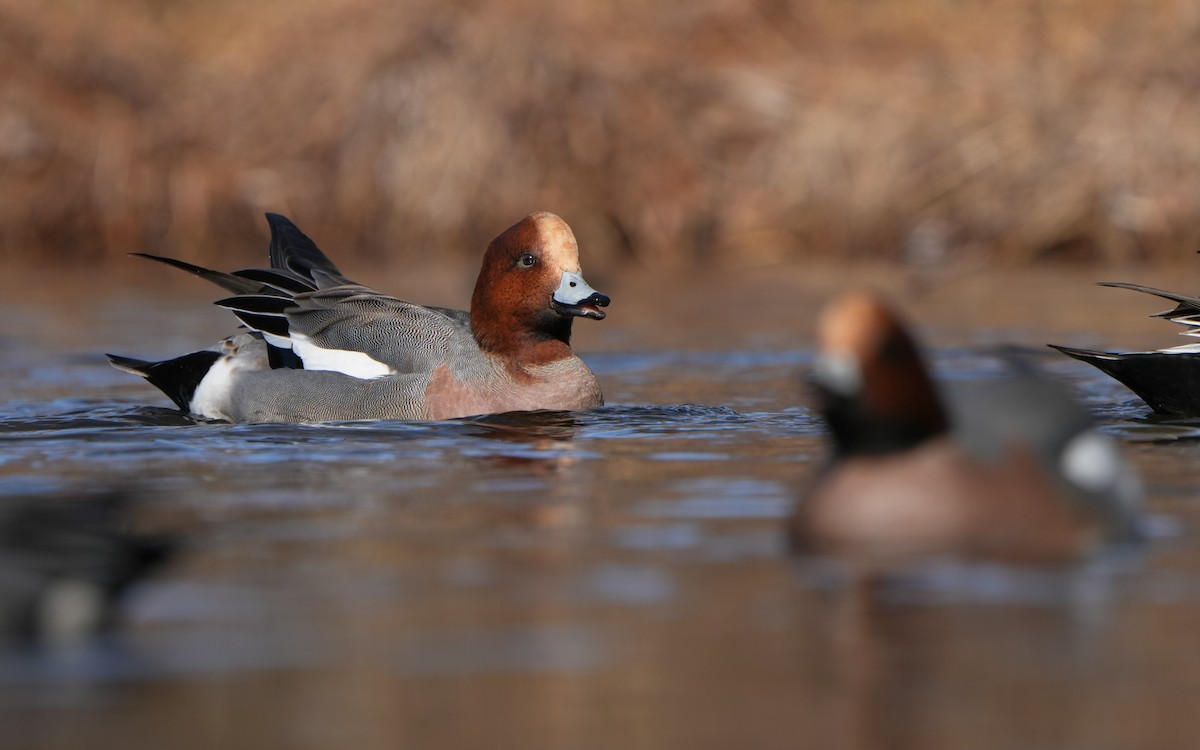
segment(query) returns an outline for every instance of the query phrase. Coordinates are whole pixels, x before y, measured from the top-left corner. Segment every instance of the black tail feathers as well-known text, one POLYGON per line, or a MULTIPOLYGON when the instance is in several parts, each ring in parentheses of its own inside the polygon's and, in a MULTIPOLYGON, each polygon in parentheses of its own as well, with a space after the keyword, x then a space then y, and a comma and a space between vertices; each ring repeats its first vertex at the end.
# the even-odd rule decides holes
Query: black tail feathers
POLYGON ((222 356, 219 352, 208 350, 190 353, 173 359, 157 362, 153 362, 110 354, 106 355, 110 363, 120 370, 143 377, 165 394, 183 411, 190 411, 190 405, 196 389, 217 359, 222 356))

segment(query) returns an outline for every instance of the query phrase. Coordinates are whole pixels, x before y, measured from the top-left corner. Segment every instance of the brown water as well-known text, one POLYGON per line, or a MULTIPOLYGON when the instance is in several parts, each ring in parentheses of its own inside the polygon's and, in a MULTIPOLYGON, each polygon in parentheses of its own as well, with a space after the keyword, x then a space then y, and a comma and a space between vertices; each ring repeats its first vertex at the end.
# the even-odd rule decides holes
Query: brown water
MULTIPOLYGON (((977 272, 915 284, 887 271, 760 269, 715 278, 686 274, 592 282, 615 298, 608 321, 576 325, 577 348, 599 375, 610 405, 592 412, 498 417, 431 424, 377 423, 311 426, 197 424, 176 414, 155 390, 103 364, 102 351, 161 357, 205 346, 231 329, 204 286, 157 276, 64 280, 30 271, 20 289, 7 282, 0 312, 0 500, 93 485, 121 486, 143 499, 138 523, 183 534, 188 542, 176 562, 124 601, 125 625, 114 635, 68 651, 9 649, 0 655, 0 746, 7 748, 511 747, 516 748, 808 747, 821 748, 1181 748, 1200 742, 1200 551, 1193 539, 1200 485, 1200 447, 1191 428, 1167 432, 1143 422, 1147 410, 1119 385, 1042 347, 1043 343, 1156 347, 1171 343, 1171 327, 1146 319, 1156 302, 1089 284, 1106 278, 1180 287, 1177 273, 1134 271, 977 272), (862 587, 829 561, 794 560, 785 553, 780 523, 826 448, 821 426, 804 406, 797 377, 809 360, 812 312, 836 288, 866 280, 890 288, 920 326, 941 379, 974 382, 996 374, 993 346, 1012 343, 1073 384, 1144 474, 1152 542, 1062 570, 939 562, 862 587)), ((454 281, 419 294, 399 281, 377 285, 429 303, 456 304, 467 295, 454 281)))

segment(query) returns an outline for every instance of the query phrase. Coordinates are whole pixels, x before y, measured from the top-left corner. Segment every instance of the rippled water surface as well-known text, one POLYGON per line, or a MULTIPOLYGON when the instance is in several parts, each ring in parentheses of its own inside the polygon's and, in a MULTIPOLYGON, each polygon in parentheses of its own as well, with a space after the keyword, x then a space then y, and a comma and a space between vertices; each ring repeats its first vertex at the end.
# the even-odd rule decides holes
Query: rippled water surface
POLYGON ((1073 384, 1146 479, 1151 544, 1064 570, 941 563, 863 587, 833 563, 789 558, 780 524, 826 450, 821 425, 804 406, 798 378, 810 359, 811 312, 829 292, 767 279, 698 281, 661 297, 653 284, 617 286, 609 321, 577 324, 577 346, 602 382, 610 404, 588 413, 513 415, 433 423, 236 426, 182 418, 154 389, 103 364, 102 351, 157 357, 196 349, 229 332, 229 320, 206 306, 208 290, 140 280, 12 293, 0 310, 0 500, 110 485, 139 498, 137 523, 186 540, 175 561, 125 600, 123 626, 112 635, 72 649, 0 651, 0 710, 5 748, 523 747, 1179 748, 1200 742, 1193 706, 1200 697, 1200 562, 1193 536, 1200 478, 1196 427, 1152 424, 1129 392, 1040 344, 1170 344, 1144 316, 1158 308, 1087 286, 1097 275, 1079 272, 1056 280, 1076 296, 1057 297, 1036 284, 981 278, 913 296, 912 308, 942 380, 972 382, 996 375, 993 347, 1012 343, 1073 384), (1080 308, 1109 303, 1115 327, 1080 308))

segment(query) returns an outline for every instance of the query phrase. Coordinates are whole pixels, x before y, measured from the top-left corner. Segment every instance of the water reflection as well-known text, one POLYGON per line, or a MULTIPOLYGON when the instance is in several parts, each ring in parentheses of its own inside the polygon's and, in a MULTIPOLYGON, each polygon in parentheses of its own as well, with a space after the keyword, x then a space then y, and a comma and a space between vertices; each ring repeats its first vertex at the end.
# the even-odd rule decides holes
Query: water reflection
POLYGON ((1110 737, 1105 721, 1085 708, 1105 691, 1063 693, 1060 687, 1103 678, 1112 661, 1104 650, 1112 646, 1123 602, 1139 598, 1119 571, 1103 566, 1089 570, 1031 570, 939 563, 921 572, 895 577, 858 576, 846 585, 826 589, 823 636, 831 646, 828 663, 837 709, 834 732, 839 746, 855 748, 894 748, 948 746, 945 736, 970 737, 972 747, 1006 747, 1015 736, 1022 746, 1086 747, 1079 736, 1110 737), (987 679, 961 679, 986 673, 987 679))

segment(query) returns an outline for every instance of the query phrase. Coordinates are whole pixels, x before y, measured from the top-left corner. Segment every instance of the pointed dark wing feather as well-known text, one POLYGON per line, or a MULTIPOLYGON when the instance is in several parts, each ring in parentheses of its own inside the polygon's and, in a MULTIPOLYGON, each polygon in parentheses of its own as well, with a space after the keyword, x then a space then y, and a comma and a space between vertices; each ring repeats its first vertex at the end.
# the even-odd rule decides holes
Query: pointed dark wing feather
POLYGON ((321 286, 327 286, 326 280, 333 280, 335 285, 352 283, 343 276, 335 264, 321 251, 317 245, 292 222, 284 216, 267 212, 266 217, 271 229, 271 240, 269 250, 271 266, 276 269, 283 269, 308 279, 321 286))
POLYGON ((270 269, 258 269, 252 268, 235 271, 231 275, 241 278, 257 281, 262 285, 271 287, 289 295, 316 290, 316 286, 308 279, 284 270, 270 269))
POLYGON ((252 313, 244 311, 234 310, 235 316, 251 330, 284 338, 289 336, 288 323, 286 317, 252 313))
POLYGON ((286 338, 289 334, 289 326, 285 311, 296 308, 292 298, 266 295, 241 295, 214 302, 218 306, 229 309, 248 327, 254 330, 286 338))
POLYGON ((263 284, 256 280, 245 278, 235 274, 230 274, 212 270, 171 258, 143 253, 130 253, 134 256, 143 258, 181 269, 219 286, 227 291, 237 294, 257 294, 263 292, 263 284))
POLYGON ((1161 317, 1169 319, 1174 319, 1186 315, 1192 315, 1200 312, 1200 297, 1190 296, 1158 289, 1136 284, 1121 282, 1099 282, 1099 286, 1127 289, 1163 298, 1178 303, 1177 307, 1171 310, 1157 313, 1152 317, 1161 317))
POLYGON ((236 311, 241 311, 262 314, 282 316, 289 310, 296 308, 296 303, 292 298, 266 295, 239 295, 213 303, 219 306, 236 311))

